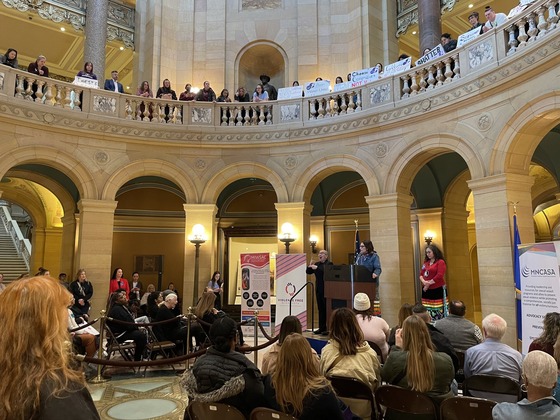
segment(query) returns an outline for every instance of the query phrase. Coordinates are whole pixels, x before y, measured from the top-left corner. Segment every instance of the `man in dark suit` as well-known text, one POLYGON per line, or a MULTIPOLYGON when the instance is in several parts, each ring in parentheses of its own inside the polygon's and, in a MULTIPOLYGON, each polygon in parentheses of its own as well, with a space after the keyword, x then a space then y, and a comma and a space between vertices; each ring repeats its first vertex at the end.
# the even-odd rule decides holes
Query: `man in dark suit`
POLYGON ((328 254, 326 250, 322 250, 318 252, 319 261, 316 263, 311 262, 306 271, 307 274, 315 274, 316 280, 315 288, 319 317, 319 329, 313 332, 317 334, 327 335, 326 302, 324 295, 324 267, 327 265, 332 265, 332 262, 328 261, 328 254))
POLYGON ((123 85, 122 84, 118 82, 118 71, 114 69, 111 73, 112 78, 110 79, 105 80, 104 89, 110 91, 112 91, 120 93, 124 93, 123 85))

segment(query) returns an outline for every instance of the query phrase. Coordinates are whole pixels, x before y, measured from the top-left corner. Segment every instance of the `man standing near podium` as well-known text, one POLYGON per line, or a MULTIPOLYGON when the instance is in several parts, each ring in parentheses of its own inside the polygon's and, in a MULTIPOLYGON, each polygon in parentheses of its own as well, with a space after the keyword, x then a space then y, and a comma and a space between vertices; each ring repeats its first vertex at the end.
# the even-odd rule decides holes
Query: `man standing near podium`
POLYGON ((326 250, 320 250, 318 254, 319 262, 314 263, 312 259, 306 270, 306 274, 315 274, 316 279, 315 288, 318 309, 319 317, 319 328, 314 333, 316 334, 327 335, 326 302, 324 294, 324 272, 325 265, 332 265, 332 262, 328 261, 328 254, 326 250))

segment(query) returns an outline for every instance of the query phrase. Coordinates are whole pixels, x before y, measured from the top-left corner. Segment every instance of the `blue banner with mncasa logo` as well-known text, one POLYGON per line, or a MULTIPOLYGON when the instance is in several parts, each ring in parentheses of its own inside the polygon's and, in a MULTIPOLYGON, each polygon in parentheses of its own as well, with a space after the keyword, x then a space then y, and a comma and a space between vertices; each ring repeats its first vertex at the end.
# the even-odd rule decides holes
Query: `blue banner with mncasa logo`
POLYGON ((521 292, 522 320, 522 353, 527 355, 530 343, 541 335, 543 328, 543 319, 548 312, 560 312, 560 278, 559 273, 560 259, 560 241, 555 241, 519 246, 519 272, 521 292))

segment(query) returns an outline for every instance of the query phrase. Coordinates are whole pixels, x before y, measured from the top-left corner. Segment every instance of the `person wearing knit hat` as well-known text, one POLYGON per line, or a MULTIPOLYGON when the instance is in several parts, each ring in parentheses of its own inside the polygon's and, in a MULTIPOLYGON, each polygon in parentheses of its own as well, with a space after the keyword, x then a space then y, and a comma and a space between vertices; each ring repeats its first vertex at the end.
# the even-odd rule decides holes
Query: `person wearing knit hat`
POLYGON ((364 337, 368 342, 376 344, 379 348, 381 352, 381 357, 380 361, 382 364, 387 357, 389 349, 387 342, 387 339, 390 333, 390 327, 386 321, 380 317, 374 315, 369 296, 364 293, 357 293, 354 298, 354 312, 356 315, 358 323, 364 335, 364 337))

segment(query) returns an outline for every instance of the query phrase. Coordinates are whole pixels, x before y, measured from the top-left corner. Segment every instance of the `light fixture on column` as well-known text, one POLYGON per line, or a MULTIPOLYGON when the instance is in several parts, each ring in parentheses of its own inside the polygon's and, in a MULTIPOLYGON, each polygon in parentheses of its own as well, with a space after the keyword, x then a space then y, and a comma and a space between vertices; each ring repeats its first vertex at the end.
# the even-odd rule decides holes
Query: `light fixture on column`
POLYGON ((196 306, 198 299, 199 270, 200 245, 206 241, 207 239, 203 225, 199 224, 195 224, 192 229, 192 233, 188 236, 188 240, 195 245, 195 268, 194 273, 193 296, 193 307, 196 306))
POLYGON ((311 248, 313 254, 316 254, 317 252, 316 245, 317 247, 318 237, 315 235, 311 235, 309 239, 311 248))
POLYGON ((293 233, 293 227, 291 223, 284 223, 281 228, 281 234, 278 235, 278 239, 284 243, 285 247, 285 253, 289 255, 289 251, 290 243, 295 241, 297 239, 296 238, 293 233))
POLYGON ((424 235, 424 239, 427 245, 429 246, 433 240, 435 236, 434 232, 430 231, 431 230, 426 230, 426 231, 424 235))

